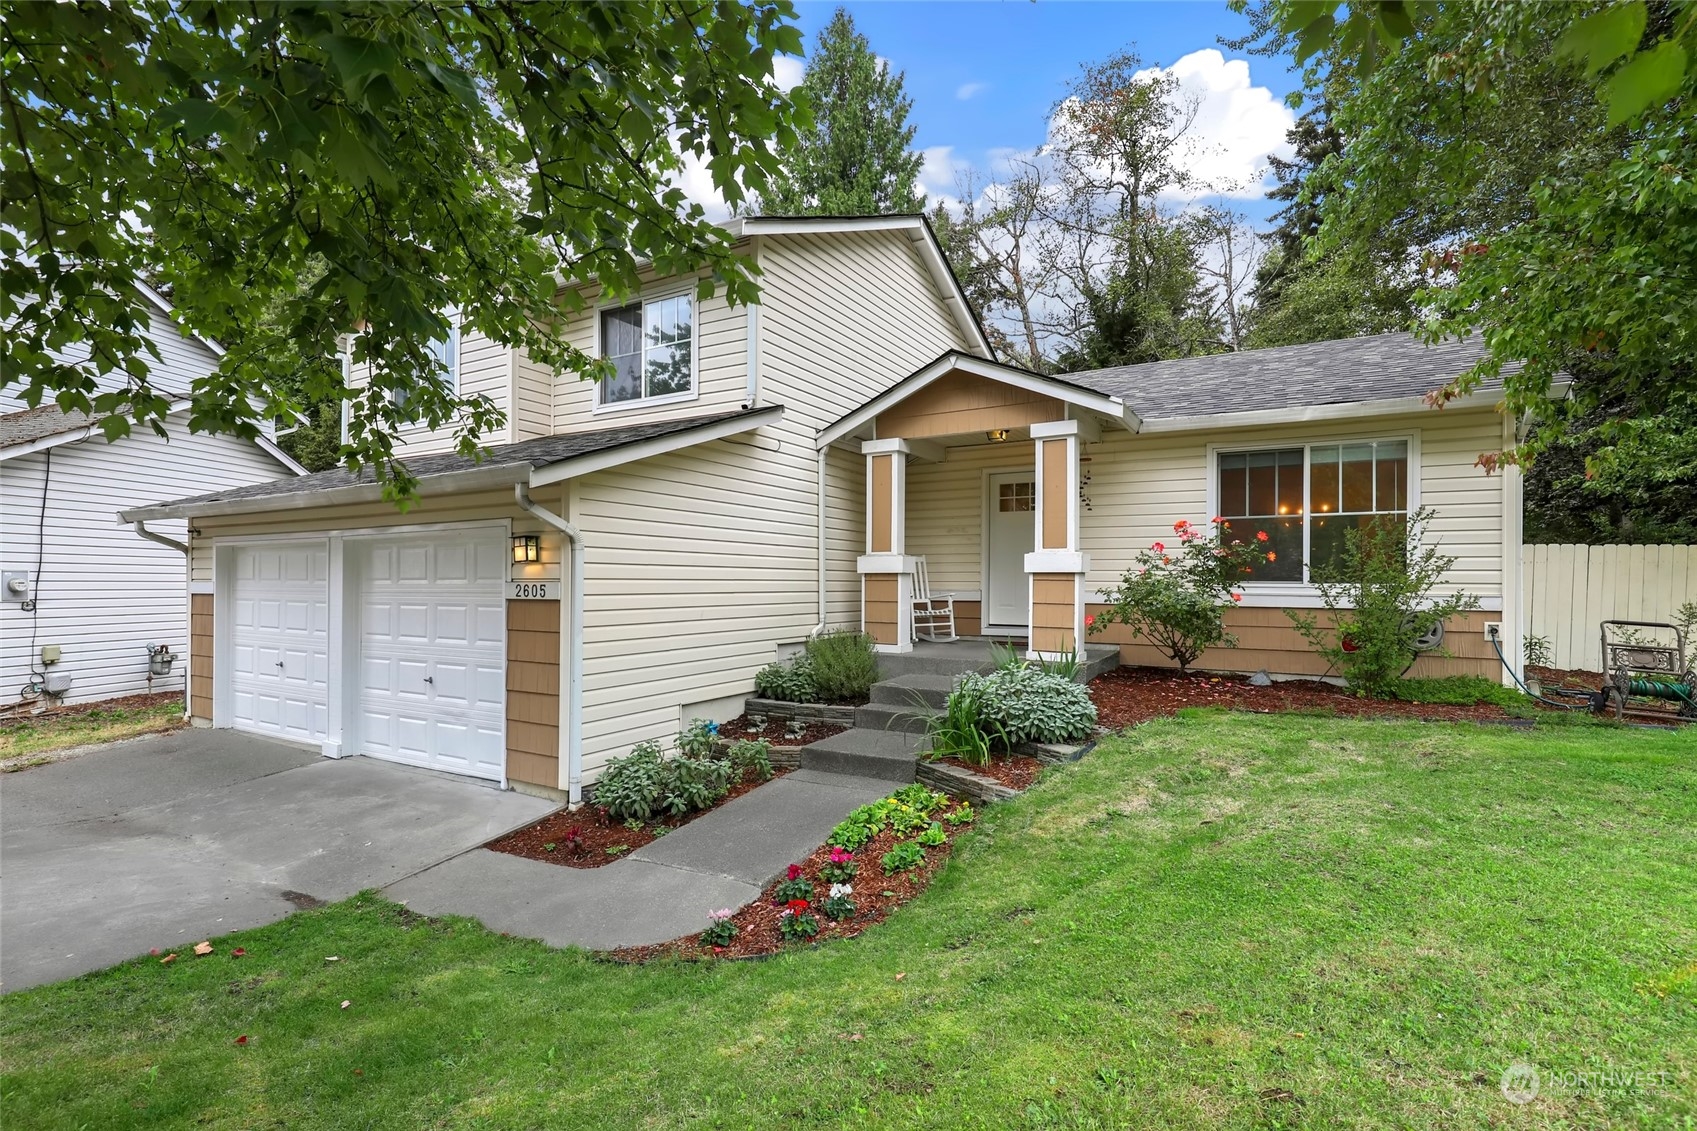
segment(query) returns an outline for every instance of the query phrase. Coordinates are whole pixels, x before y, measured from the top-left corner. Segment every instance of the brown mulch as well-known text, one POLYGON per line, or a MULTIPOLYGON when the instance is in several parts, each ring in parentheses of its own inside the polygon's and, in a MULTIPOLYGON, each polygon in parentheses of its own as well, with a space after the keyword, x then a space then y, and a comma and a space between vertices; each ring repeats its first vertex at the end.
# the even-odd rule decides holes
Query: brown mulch
POLYGON ((1439 721, 1503 720, 1513 717, 1501 707, 1490 704, 1458 705, 1358 698, 1345 690, 1322 681, 1296 680, 1275 682, 1269 687, 1253 687, 1244 676, 1203 673, 1180 674, 1176 670, 1141 667, 1121 667, 1096 678, 1088 685, 1101 725, 1116 730, 1158 717, 1172 715, 1181 708, 1215 706, 1260 713, 1299 712, 1327 712, 1346 717, 1389 717, 1439 721))
MULTIPOLYGON (((751 776, 734 785, 723 799, 711 808, 676 817, 659 818, 634 829, 614 820, 600 807, 588 805, 574 812, 562 810, 485 845, 488 849, 542 862, 578 868, 594 868, 607 865, 765 783, 751 776), (578 830, 580 844, 574 849, 571 834, 574 829, 578 830)), ((774 773, 773 781, 790 771, 782 768, 774 773)))
POLYGON ((1033 784, 1046 766, 1045 762, 1030 755, 1018 754, 1002 754, 993 756, 988 765, 975 766, 955 757, 940 758, 935 761, 988 777, 1013 790, 1023 791, 1033 784))
POLYGON ((734 741, 744 739, 764 739, 776 745, 803 745, 836 735, 849 728, 844 725, 821 722, 807 722, 801 737, 788 737, 789 721, 768 718, 765 727, 757 729, 750 726, 747 715, 743 714, 719 725, 717 733, 720 738, 734 741))
POLYGON ((59 706, 47 706, 43 710, 32 713, 27 709, 32 705, 28 702, 16 704, 14 718, 27 718, 35 721, 73 717, 97 711, 130 710, 141 710, 175 703, 181 705, 184 701, 184 692, 178 691, 135 695, 59 706))
POLYGON ((1560 687, 1577 690, 1598 690, 1602 685, 1604 677, 1602 673, 1580 669, 1564 669, 1530 665, 1526 671, 1537 676, 1546 688, 1560 687))
MULTIPOLYGON (((887 827, 854 854, 860 872, 850 881, 857 913, 851 920, 832 922, 820 910, 831 885, 820 878, 820 870, 829 860, 831 849, 823 845, 800 863, 804 877, 814 881, 817 897, 813 905, 822 929, 812 942, 854 937, 888 918, 896 909, 922 892, 948 857, 955 837, 972 826, 941 822, 950 842, 925 849, 924 861, 913 870, 886 876, 881 865, 882 856, 902 840, 887 827)), ((758 899, 736 913, 732 920, 740 930, 730 945, 723 947, 702 946, 699 933, 660 944, 615 949, 609 956, 618 962, 640 963, 667 956, 689 959, 712 958, 749 958, 771 955, 802 944, 786 942, 779 933, 778 922, 785 908, 774 901, 779 880, 768 886, 758 899)), ((936 821, 960 806, 952 802, 932 815, 936 821)), ((701 915, 704 926, 713 908, 702 906, 701 915)))

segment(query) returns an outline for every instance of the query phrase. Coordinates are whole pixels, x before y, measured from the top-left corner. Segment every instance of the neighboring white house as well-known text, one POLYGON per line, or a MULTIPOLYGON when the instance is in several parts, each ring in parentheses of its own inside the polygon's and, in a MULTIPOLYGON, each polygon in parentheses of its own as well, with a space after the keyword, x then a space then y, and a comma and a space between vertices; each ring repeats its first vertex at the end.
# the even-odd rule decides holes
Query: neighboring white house
MULTIPOLYGON (((256 442, 189 432, 186 399, 174 404, 164 438, 145 428, 109 444, 95 420, 48 405, 26 408, 15 385, 0 390, 0 605, 0 707, 25 700, 83 702, 149 692, 184 690, 189 636, 184 552, 138 538, 117 512, 171 494, 237 487, 305 472, 267 438, 256 442), (167 648, 174 657, 168 676, 150 676, 149 646, 167 648), (38 688, 51 675, 50 687, 70 683, 63 696, 42 696, 38 688), (59 657, 52 664, 43 663, 44 650, 59 657)), ((160 390, 181 392, 219 363, 217 346, 182 334, 163 298, 145 291, 154 304, 152 336, 162 355, 149 377, 160 390)), ((185 522, 155 523, 156 532, 180 543, 188 541, 185 522)))
MULTIPOLYGON (((1453 658, 1423 657, 1423 673, 1501 673, 1485 635, 1498 622, 1508 662, 1518 664, 1519 513, 1517 473, 1485 476, 1474 460, 1506 439, 1493 388, 1436 412, 1419 399, 1477 358, 1477 346, 1425 347, 1407 334, 1050 377, 998 364, 923 218, 745 218, 727 226, 761 270, 762 302, 751 308, 696 296, 697 277, 648 279, 635 299, 589 302, 567 330, 585 350, 614 361, 620 376, 597 387, 470 333, 443 344, 460 391, 488 395, 509 417, 480 461, 453 455, 452 428, 407 432, 405 455, 421 497, 402 514, 369 475, 338 471, 134 508, 129 518, 189 520, 195 635, 190 714, 205 722, 311 744, 329 755, 364 754, 578 798, 606 761, 644 740, 669 738, 686 719, 736 714, 758 668, 824 626, 862 626, 889 652, 910 648, 916 558, 928 558, 933 588, 956 593, 960 631, 1023 634, 1037 653, 1065 652, 1083 642, 1086 619, 1141 545, 1220 513, 1272 528, 1282 552, 1233 613, 1242 649, 1208 653, 1206 666, 1315 672, 1281 610, 1317 604, 1306 564, 1346 527, 1429 504, 1439 511, 1430 533, 1461 560, 1455 581, 1481 597, 1481 610, 1451 624, 1453 658)), ((1112 634, 1127 662, 1150 663, 1149 648, 1112 634)))

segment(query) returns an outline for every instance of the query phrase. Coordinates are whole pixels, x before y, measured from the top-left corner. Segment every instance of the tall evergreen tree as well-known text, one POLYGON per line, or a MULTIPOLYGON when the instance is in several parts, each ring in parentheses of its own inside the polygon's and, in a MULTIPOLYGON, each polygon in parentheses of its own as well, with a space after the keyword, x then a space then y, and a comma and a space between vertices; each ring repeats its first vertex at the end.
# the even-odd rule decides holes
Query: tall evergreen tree
POLYGON ((848 11, 840 8, 820 34, 799 88, 811 103, 814 125, 788 154, 784 171, 759 198, 759 211, 779 215, 848 215, 922 212, 925 200, 916 183, 924 157, 910 148, 916 129, 907 123, 912 103, 904 91, 904 74, 893 73, 875 56, 866 37, 858 32, 848 11))

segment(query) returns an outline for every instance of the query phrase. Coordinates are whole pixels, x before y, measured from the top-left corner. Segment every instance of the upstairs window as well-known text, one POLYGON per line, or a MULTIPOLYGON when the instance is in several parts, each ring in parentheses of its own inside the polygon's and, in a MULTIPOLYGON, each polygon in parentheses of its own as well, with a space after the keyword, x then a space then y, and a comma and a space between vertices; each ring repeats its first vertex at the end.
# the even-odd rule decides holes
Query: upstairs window
POLYGON ((614 363, 614 375, 600 384, 598 401, 602 406, 627 404, 660 399, 680 399, 694 394, 693 345, 693 303, 689 295, 679 295, 603 310, 600 316, 601 356, 614 363))
POLYGON ((1264 531, 1273 560, 1257 563, 1252 580, 1268 582, 1304 582, 1336 560, 1345 547, 1347 531, 1386 521, 1405 523, 1409 506, 1409 445, 1404 439, 1285 447, 1220 453, 1217 458, 1217 509, 1234 537, 1247 538, 1264 531))

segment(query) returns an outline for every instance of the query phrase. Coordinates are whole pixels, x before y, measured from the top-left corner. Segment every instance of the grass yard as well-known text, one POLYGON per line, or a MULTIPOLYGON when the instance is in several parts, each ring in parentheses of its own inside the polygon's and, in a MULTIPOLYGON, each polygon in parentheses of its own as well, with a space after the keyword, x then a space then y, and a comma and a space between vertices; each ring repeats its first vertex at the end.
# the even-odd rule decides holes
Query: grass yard
POLYGON ((0 721, 0 761, 6 762, 5 769, 20 769, 50 761, 53 752, 74 747, 96 744, 174 729, 183 725, 184 700, 180 694, 137 696, 59 709, 42 714, 0 721))
POLYGON ((1573 727, 1524 733, 1492 727, 1205 713, 1143 725, 982 817, 930 891, 884 926, 853 942, 747 963, 669 963, 627 968, 489 933, 468 921, 428 922, 364 896, 223 940, 210 958, 150 959, 5 999, 0 1014, 4 1122, 12 1127, 974 1127, 1590 1127, 1691 1128, 1697 1111, 1697 752, 1688 734, 1573 727), (1530 1104, 1509 1104, 1498 1083, 1515 1061, 1535 1065, 1545 1084, 1530 1104))

